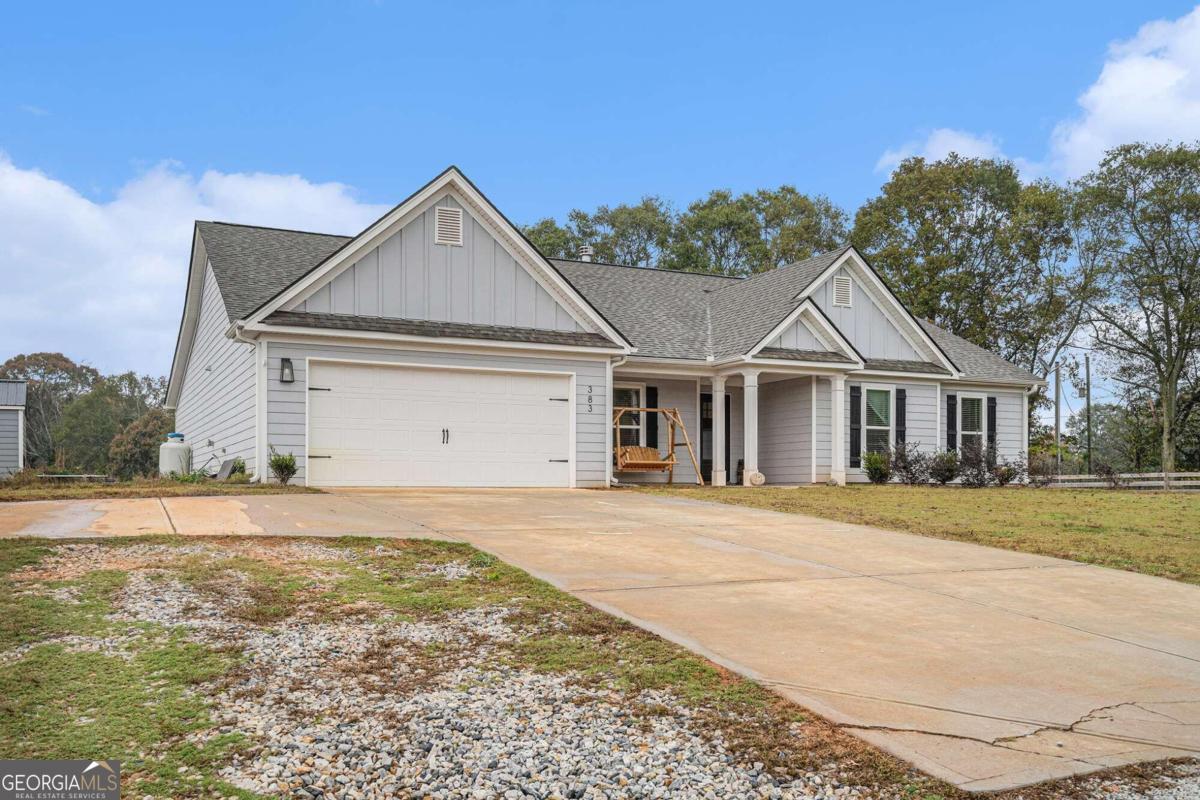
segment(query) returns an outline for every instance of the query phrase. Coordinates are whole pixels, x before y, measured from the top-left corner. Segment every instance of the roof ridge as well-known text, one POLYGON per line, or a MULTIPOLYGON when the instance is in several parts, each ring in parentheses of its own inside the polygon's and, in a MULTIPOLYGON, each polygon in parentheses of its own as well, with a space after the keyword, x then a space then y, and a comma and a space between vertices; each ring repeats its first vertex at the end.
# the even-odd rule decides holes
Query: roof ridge
POLYGON ((216 220, 195 220, 196 224, 205 224, 218 225, 241 228, 245 228, 308 235, 348 239, 353 238, 353 235, 335 234, 289 228, 241 223, 216 220))
POLYGON ((665 274, 681 274, 724 279, 738 281, 748 280, 744 277, 702 272, 691 270, 678 270, 662 267, 621 264, 611 262, 593 261, 555 257, 548 257, 549 260, 562 262, 594 265, 647 271, 665 274))

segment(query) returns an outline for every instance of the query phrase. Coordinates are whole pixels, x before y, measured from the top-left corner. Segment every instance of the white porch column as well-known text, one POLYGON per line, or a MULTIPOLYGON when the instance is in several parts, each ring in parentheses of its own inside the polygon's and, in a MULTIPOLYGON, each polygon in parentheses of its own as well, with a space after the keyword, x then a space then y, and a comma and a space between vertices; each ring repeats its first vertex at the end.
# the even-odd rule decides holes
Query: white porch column
POLYGON ((843 487, 846 483, 846 439, 845 402, 845 378, 841 375, 831 377, 831 451, 832 455, 831 478, 832 482, 843 487))
POLYGON ((726 380, 724 376, 713 376, 712 381, 712 486, 723 486, 727 485, 725 441, 725 407, 727 401, 725 387, 726 380))
POLYGON ((758 470, 758 370, 747 370, 742 372, 743 378, 744 436, 744 445, 743 486, 751 486, 750 476, 758 470))

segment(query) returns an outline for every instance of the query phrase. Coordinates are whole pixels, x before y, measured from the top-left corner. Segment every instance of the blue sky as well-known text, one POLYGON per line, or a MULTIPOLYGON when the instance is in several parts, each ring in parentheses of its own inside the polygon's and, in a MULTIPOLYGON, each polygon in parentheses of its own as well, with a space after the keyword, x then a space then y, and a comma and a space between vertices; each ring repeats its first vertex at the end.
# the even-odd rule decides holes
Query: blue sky
POLYGON ((1082 170, 1114 138, 1200 137, 1200 79, 1192 4, 1177 2, 843 4, 564 3, 392 3, 70 5, 22 4, 6 9, 0 49, 0 281, 13 287, 0 302, 0 359, 21 350, 58 349, 107 370, 166 371, 174 342, 192 217, 200 216, 349 233, 452 162, 458 164, 516 222, 656 193, 681 206, 718 186, 744 190, 787 183, 831 197, 851 212, 886 180, 887 166, 906 153, 942 154, 945 149, 1017 158, 1030 175, 1068 177, 1082 170), (47 314, 47 309, 77 306, 71 321, 47 314), (1146 102, 1148 111, 1129 101, 1129 83, 1146 102), (128 323, 110 331, 113 306, 128 323), (1143 83, 1160 79, 1159 91, 1141 92, 1143 83))

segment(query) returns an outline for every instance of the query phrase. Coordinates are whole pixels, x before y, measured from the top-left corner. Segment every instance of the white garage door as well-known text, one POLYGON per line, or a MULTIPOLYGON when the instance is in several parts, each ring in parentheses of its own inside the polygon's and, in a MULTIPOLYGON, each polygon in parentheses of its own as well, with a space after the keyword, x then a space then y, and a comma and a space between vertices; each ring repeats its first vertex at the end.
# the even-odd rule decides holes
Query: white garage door
POLYGON ((308 484, 316 486, 568 486, 571 411, 569 376, 312 362, 309 376, 308 407, 308 484))

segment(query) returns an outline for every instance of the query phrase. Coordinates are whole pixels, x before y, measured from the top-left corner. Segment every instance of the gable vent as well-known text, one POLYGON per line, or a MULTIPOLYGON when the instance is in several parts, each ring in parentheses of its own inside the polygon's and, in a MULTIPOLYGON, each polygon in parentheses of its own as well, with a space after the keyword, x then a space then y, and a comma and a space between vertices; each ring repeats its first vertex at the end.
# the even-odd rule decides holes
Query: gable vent
POLYGON ((463 246, 463 213, 460 208, 438 207, 435 210, 435 244, 457 246, 463 246))
POLYGON ((833 305, 840 307, 852 307, 852 279, 847 276, 835 276, 833 280, 833 305))

